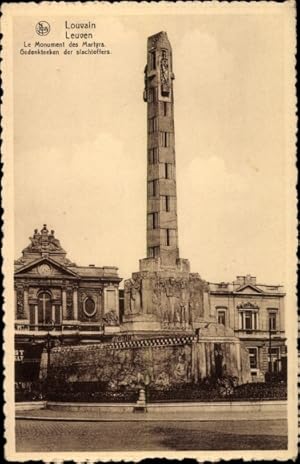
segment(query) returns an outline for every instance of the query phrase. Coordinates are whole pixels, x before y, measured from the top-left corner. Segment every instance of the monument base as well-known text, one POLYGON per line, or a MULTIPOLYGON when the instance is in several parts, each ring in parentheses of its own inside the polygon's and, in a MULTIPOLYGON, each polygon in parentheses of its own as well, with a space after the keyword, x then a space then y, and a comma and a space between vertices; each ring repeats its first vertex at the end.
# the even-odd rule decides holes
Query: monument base
POLYGON ((175 334, 157 333, 147 333, 119 334, 109 342, 94 344, 69 346, 65 345, 57 346, 51 350, 51 365, 50 380, 47 365, 47 354, 46 349, 42 355, 40 377, 60 387, 58 392, 69 391, 72 399, 72 390, 69 386, 75 383, 80 386, 87 382, 95 382, 96 389, 100 379, 107 392, 135 391, 138 396, 136 406, 138 411, 143 411, 145 407, 145 396, 141 388, 146 385, 149 389, 163 390, 192 385, 199 385, 207 379, 219 379, 223 377, 229 377, 239 384, 251 382, 249 359, 249 354, 243 343, 235 336, 233 330, 216 323, 205 323, 197 334, 179 333, 175 334))
POLYGON ((124 302, 124 314, 120 332, 144 331, 159 332, 185 331, 190 332, 199 327, 199 322, 214 321, 209 310, 208 286, 198 273, 190 273, 189 260, 179 258, 173 266, 162 265, 159 258, 147 258, 140 261, 140 271, 132 274, 132 278, 125 281, 124 302))
POLYGON ((137 332, 142 332, 147 331, 154 332, 159 331, 161 327, 160 322, 156 320, 155 316, 150 314, 138 314, 134 315, 124 315, 122 323, 120 329, 122 333, 126 332, 129 333, 139 331, 137 332))

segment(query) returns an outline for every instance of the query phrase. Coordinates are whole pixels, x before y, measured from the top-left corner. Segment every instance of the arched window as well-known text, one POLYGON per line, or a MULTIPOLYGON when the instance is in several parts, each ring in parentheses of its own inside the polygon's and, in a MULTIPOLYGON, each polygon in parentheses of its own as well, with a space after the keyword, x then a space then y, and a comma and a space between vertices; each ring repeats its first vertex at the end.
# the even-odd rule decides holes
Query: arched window
POLYGON ((51 295, 47 292, 40 292, 38 296, 38 324, 50 324, 52 320, 52 310, 51 295))

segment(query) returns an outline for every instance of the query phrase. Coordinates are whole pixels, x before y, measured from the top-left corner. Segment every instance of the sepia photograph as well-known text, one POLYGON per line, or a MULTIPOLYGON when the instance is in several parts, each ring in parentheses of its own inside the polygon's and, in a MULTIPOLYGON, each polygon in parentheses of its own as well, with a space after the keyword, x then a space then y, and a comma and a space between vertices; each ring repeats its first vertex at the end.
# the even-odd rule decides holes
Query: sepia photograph
POLYGON ((4 209, 4 345, 6 437, 6 459, 22 462, 28 460, 117 460, 138 461, 147 457, 192 458, 216 461, 222 459, 297 459, 297 401, 296 196, 295 1, 279 3, 273 2, 221 2, 79 3, 3 4, 3 17, 4 145, 3 195, 4 209))

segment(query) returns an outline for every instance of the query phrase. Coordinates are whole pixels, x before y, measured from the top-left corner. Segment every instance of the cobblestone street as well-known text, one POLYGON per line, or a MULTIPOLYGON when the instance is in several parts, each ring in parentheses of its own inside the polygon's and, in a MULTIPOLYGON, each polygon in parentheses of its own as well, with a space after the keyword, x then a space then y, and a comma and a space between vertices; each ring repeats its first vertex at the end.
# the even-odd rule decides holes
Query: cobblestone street
POLYGON ((93 451, 166 450, 235 450, 242 449, 246 450, 257 449, 266 450, 287 449, 287 424, 286 420, 250 421, 221 421, 199 422, 174 421, 162 422, 77 422, 26 420, 18 419, 16 423, 16 448, 17 452, 57 451, 66 452, 93 451))

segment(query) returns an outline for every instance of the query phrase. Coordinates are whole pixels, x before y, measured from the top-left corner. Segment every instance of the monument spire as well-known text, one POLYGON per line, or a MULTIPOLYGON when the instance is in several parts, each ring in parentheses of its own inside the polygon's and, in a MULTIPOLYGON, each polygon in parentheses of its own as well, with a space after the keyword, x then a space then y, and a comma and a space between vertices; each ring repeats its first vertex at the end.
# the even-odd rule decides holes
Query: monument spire
POLYGON ((139 261, 139 272, 132 273, 132 278, 124 282, 124 315, 121 331, 140 331, 182 330, 189 331, 199 327, 203 320, 209 320, 208 289, 206 282, 201 279, 198 273, 191 273, 188 259, 179 258, 177 216, 177 206, 175 164, 174 113, 172 50, 166 32, 160 32, 149 37, 147 44, 147 64, 145 68, 145 83, 144 100, 147 104, 147 257, 139 261))
POLYGON ((178 241, 177 208, 175 162, 174 117, 173 75, 172 56, 172 49, 166 32, 160 32, 149 37, 147 44, 147 64, 145 68, 145 81, 144 100, 147 104, 147 258, 160 258, 160 266, 176 266, 179 256, 178 241))

